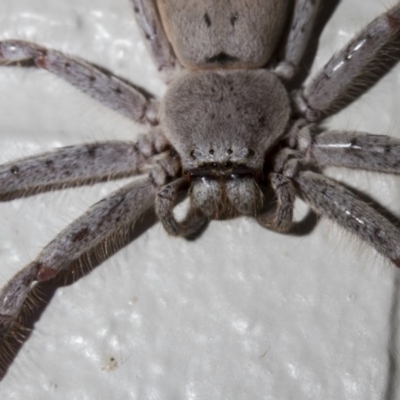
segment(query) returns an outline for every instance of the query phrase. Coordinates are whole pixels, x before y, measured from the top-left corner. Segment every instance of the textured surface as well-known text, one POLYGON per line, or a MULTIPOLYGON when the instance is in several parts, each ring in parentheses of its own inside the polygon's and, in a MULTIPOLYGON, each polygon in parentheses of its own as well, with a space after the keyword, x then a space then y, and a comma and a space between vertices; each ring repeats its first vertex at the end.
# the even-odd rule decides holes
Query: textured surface
MULTIPOLYGON (((264 230, 251 219, 243 218, 232 221, 212 223, 202 237, 194 242, 168 238, 159 223, 74 285, 59 288, 0 385, 0 399, 161 399, 344 399, 353 400, 398 398, 395 377, 389 374, 399 363, 398 302, 399 272, 367 247, 324 220, 309 234, 303 237, 283 236, 264 230)), ((91 0, 63 3, 50 0, 2 0, 0 4, 0 37, 25 39, 82 57, 107 67, 158 95, 165 90, 140 38, 127 0, 91 0)), ((91 100, 46 72, 1 68, 0 76, 0 163, 60 146, 105 139, 130 139, 144 130, 91 100)), ((117 182, 90 188, 73 189, 0 204, 0 284, 33 258, 52 237, 93 203, 123 184, 117 182)), ((400 71, 398 67, 358 101, 328 123, 336 129, 355 129, 400 137, 400 71)), ((312 70, 322 65, 363 26, 386 8, 375 0, 346 0, 341 3, 323 33, 320 48, 312 70)), ((393 212, 399 214, 400 189, 397 177, 336 169, 329 174, 362 190, 393 212)), ((299 218, 305 213, 305 207, 299 202, 295 211, 299 218)))

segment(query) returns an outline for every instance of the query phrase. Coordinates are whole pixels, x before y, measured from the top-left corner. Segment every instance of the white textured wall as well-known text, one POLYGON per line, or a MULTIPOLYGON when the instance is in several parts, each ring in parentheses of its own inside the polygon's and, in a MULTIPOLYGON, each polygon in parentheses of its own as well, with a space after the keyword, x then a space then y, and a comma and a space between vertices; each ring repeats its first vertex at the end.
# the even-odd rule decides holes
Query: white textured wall
MULTIPOLYGON (((306 237, 286 237, 262 229, 251 219, 241 218, 226 222, 212 222, 202 237, 194 242, 169 238, 160 225, 155 225, 134 242, 73 285, 58 289, 0 385, 1 399, 212 399, 258 400, 311 399, 360 400, 386 398, 396 379, 387 372, 398 362, 398 352, 389 357, 389 351, 400 350, 396 321, 399 272, 366 246, 324 220, 306 237)), ((0 38, 19 38, 29 40, 88 59, 106 67, 160 96, 165 91, 139 35, 128 0, 71 0, 67 2, 51 0, 0 0, 0 38)), ((69 144, 107 139, 133 139, 142 128, 104 108, 46 72, 0 68, 0 163, 69 144)), ((115 183, 45 194, 0 205, 0 286, 33 257, 54 235, 92 204, 123 183, 115 183)), ((329 122, 331 126, 400 136, 400 71, 398 67, 357 102, 329 122)), ((320 67, 357 31, 395 1, 343 0, 324 31, 313 69, 320 67)), ((398 178, 370 173, 335 170, 330 174, 365 191, 395 213, 399 214, 400 194, 398 178)), ((297 213, 303 216, 305 207, 299 203, 297 213)))

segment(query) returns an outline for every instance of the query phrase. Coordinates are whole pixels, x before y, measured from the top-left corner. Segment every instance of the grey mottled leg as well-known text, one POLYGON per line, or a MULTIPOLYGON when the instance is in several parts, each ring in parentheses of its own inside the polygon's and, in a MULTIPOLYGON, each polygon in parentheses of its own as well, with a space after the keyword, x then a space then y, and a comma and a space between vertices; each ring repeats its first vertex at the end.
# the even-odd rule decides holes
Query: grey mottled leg
POLYGON ((146 98, 143 93, 124 81, 97 67, 87 62, 67 56, 60 52, 54 50, 50 50, 32 43, 18 40, 5 40, 0 43, 0 65, 17 65, 23 63, 31 63, 36 67, 45 69, 60 77, 101 103, 131 119, 137 122, 156 124, 157 122, 158 101, 146 98))
POLYGON ((356 197, 348 190, 334 181, 323 176, 310 171, 304 171, 294 177, 294 181, 302 196, 305 200, 317 214, 328 217, 373 246, 379 252, 389 259, 398 267, 400 267, 400 231, 396 227, 380 214, 367 204, 356 197))
POLYGON ((170 234, 174 236, 192 237, 199 233, 208 221, 206 217, 191 207, 185 218, 180 222, 177 221, 173 213, 173 210, 177 201, 178 191, 188 186, 189 182, 188 177, 184 176, 162 187, 157 194, 155 202, 155 210, 166 231, 170 234))
POLYGON ((331 111, 333 107, 345 97, 353 86, 355 79, 364 73, 368 73, 367 67, 381 55, 380 53, 383 47, 392 41, 400 31, 400 4, 398 4, 377 18, 372 22, 343 49, 333 57, 317 75, 310 84, 305 87, 302 94, 299 93, 296 99, 297 107, 308 121, 315 121, 320 120, 323 116, 331 111))
POLYGON ((382 135, 375 135, 359 132, 327 131, 315 136, 312 140, 308 150, 310 157, 315 160, 320 167, 329 166, 338 166, 390 173, 400 174, 400 140, 382 135))
POLYGON ((44 190, 89 184, 106 179, 115 179, 142 173, 147 169, 153 155, 166 150, 167 146, 166 139, 156 130, 146 135, 142 135, 137 143, 113 141, 65 147, 55 151, 11 162, 0 166, 0 200, 18 197, 44 190))
POLYGON ((270 175, 272 187, 276 194, 277 198, 277 204, 273 212, 264 213, 257 216, 257 221, 266 228, 282 233, 290 231, 293 225, 293 210, 295 198, 295 189, 291 179, 281 174, 272 173, 270 175))
POLYGON ((295 5, 294 12, 287 41, 285 45, 283 59, 277 66, 275 69, 276 74, 285 80, 291 80, 296 73, 303 56, 313 29, 315 20, 321 1, 322 0, 296 0, 295 5))
POLYGON ((131 226, 142 214, 154 204, 155 188, 148 178, 146 178, 123 187, 93 206, 84 214, 61 232, 57 237, 44 248, 37 258, 12 278, 2 290, 0 294, 0 338, 4 338, 7 334, 19 315, 22 305, 32 289, 35 283, 49 280, 65 269, 75 260, 95 246, 101 243, 113 234, 124 228, 131 226))
POLYGON ((168 83, 171 79, 173 74, 178 66, 178 62, 175 56, 171 46, 165 34, 158 11, 155 0, 130 0, 132 1, 138 24, 143 31, 146 42, 159 71, 163 74, 164 80, 168 83))

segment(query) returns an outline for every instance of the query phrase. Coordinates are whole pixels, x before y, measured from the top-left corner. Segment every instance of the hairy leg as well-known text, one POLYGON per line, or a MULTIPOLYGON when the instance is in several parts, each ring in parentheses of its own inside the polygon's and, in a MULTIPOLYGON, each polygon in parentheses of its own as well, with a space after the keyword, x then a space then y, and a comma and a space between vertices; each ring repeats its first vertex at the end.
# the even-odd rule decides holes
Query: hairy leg
POLYGON ((291 80, 295 75, 303 56, 311 35, 314 25, 315 20, 321 1, 322 0, 296 0, 295 5, 294 12, 287 41, 284 48, 283 59, 277 66, 274 71, 284 80, 291 80))
POLYGON ((162 73, 164 80, 168 83, 171 79, 172 75, 175 71, 178 65, 178 62, 174 54, 170 44, 165 34, 157 8, 155 0, 130 0, 132 1, 138 24, 142 30, 152 56, 154 61, 157 65, 158 71, 162 73))
POLYGON ((361 132, 331 131, 327 131, 306 140, 310 143, 305 147, 309 158, 317 163, 320 167, 331 166, 336 166, 399 174, 400 172, 400 140, 390 137, 382 135, 374 135, 361 132))
POLYGON ((398 267, 400 267, 400 230, 370 206, 356 197, 348 190, 333 180, 313 172, 309 171, 302 171, 293 178, 295 185, 303 198, 317 214, 324 216, 334 221, 374 247, 380 253, 389 259, 398 267))
POLYGON ((84 214, 61 232, 57 237, 44 248, 37 258, 12 278, 0 292, 0 338, 5 338, 20 312, 22 305, 36 283, 49 280, 65 269, 75 260, 89 250, 120 230, 130 226, 148 209, 154 204, 155 188, 149 179, 143 179, 123 187, 93 206, 84 214))
POLYGON ((157 124, 158 101, 154 99, 149 99, 140 91, 131 85, 100 68, 82 60, 71 57, 57 51, 48 49, 32 43, 18 40, 6 40, 0 42, 0 65, 32 65, 49 71, 60 77, 99 102, 133 120, 137 122, 144 123, 157 124))
POLYGON ((153 130, 150 134, 142 135, 136 143, 131 142, 111 141, 64 147, 51 152, 14 161, 0 166, 0 201, 23 196, 34 193, 53 189, 94 183, 106 179, 114 179, 139 174, 145 172, 152 160, 151 157, 167 149, 167 142, 158 130, 153 130))
POLYGON ((356 79, 364 74, 368 74, 368 67, 372 63, 387 55, 382 55, 382 48, 393 41, 400 32, 400 4, 397 4, 372 22, 343 49, 331 58, 331 59, 309 84, 303 89, 302 93, 298 93, 295 100, 298 109, 308 121, 319 121, 344 99, 349 92, 353 87, 356 79))

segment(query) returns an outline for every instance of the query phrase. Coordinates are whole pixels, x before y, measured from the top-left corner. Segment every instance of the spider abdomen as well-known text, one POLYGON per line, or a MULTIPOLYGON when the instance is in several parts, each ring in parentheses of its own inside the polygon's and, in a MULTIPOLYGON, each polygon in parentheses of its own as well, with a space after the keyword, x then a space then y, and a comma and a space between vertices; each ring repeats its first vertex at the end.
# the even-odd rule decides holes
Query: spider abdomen
POLYGON ((172 1, 158 0, 158 6, 165 31, 179 61, 187 68, 196 70, 203 69, 225 68, 258 68, 266 64, 275 50, 285 26, 287 18, 290 1, 286 0, 235 0, 220 2, 212 0, 179 0, 172 1))

